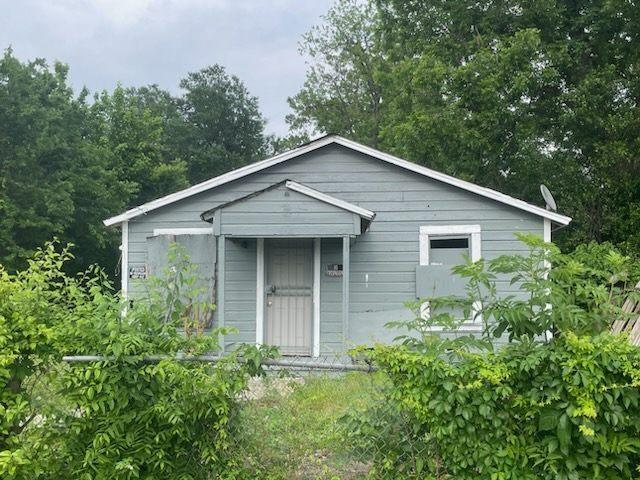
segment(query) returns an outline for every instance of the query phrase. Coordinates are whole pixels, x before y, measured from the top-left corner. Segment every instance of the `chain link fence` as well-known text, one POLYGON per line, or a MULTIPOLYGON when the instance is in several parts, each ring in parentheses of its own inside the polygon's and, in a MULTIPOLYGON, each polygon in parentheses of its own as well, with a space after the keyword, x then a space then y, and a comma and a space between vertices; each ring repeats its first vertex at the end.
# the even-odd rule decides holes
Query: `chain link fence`
MULTIPOLYGON (((250 378, 245 389, 238 396, 237 407, 231 417, 233 445, 246 478, 295 479, 343 479, 380 478, 375 469, 376 459, 394 450, 402 460, 422 454, 424 447, 408 440, 415 437, 399 412, 395 412, 385 397, 388 384, 386 378, 370 364, 347 356, 326 356, 317 357, 289 356, 264 360, 262 375, 250 378)), ((66 356, 64 362, 75 364, 109 360, 102 356, 66 356)), ((176 356, 179 361, 217 363, 220 356, 176 356)), ((140 361, 155 362, 168 358, 164 356, 147 356, 140 361)))

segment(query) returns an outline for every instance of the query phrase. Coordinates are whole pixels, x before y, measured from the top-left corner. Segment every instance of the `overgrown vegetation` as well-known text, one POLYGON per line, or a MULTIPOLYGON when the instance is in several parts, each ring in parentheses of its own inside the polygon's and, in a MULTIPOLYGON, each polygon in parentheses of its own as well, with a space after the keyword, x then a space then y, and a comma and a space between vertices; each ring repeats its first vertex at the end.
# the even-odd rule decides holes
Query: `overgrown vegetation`
POLYGON ((368 463, 361 461, 346 446, 342 418, 350 412, 372 406, 385 379, 368 373, 353 373, 341 375, 325 376, 308 375, 297 377, 270 378, 249 389, 249 397, 241 410, 238 437, 239 448, 243 453, 245 478, 280 479, 340 479, 345 480, 365 477, 369 469, 368 463))
POLYGON ((640 351, 623 336, 612 336, 607 330, 612 320, 625 314, 620 309, 623 298, 633 294, 628 287, 633 266, 626 257, 608 250, 604 263, 600 257, 585 257, 584 250, 575 256, 561 254, 557 248, 534 237, 520 237, 530 246, 530 256, 504 256, 487 263, 481 261, 453 268, 469 281, 466 298, 430 298, 433 314, 427 319, 420 317, 408 324, 411 334, 403 337, 400 345, 378 346, 368 355, 390 378, 392 385, 387 391, 385 407, 354 415, 351 421, 360 430, 372 432, 372 426, 385 426, 389 418, 397 427, 374 428, 389 435, 371 435, 373 445, 359 439, 361 450, 374 453, 376 475, 387 478, 526 479, 636 478, 640 472, 640 351), (483 339, 462 335, 451 341, 428 328, 438 324, 454 330, 463 322, 439 307, 463 307, 470 315, 475 305, 484 327, 483 339), (506 276, 519 285, 524 293, 506 297, 496 295, 495 281, 506 276), (507 335, 510 343, 494 352, 492 339, 507 335), (385 450, 375 447, 381 443, 391 447, 385 450), (553 338, 543 341, 549 331, 553 338))
POLYGON ((194 303, 200 288, 182 251, 172 248, 168 267, 149 300, 123 304, 102 271, 96 269, 72 278, 62 271, 71 254, 51 243, 35 254, 27 269, 16 274, 0 271, 0 422, 0 475, 6 479, 209 478, 446 478, 526 479, 635 478, 640 472, 640 351, 623 337, 607 333, 611 321, 622 316, 621 302, 637 279, 637 265, 615 251, 594 244, 568 256, 535 237, 523 236, 531 254, 465 264, 453 269, 468 280, 466 297, 429 298, 431 315, 408 323, 409 332, 395 344, 360 349, 382 372, 317 378, 254 380, 247 389, 249 377, 261 374, 261 361, 275 353, 271 348, 244 347, 239 351, 247 361, 239 362, 235 354, 226 354, 217 364, 179 361, 179 356, 218 351, 219 331, 203 334, 201 313, 214 306, 194 303), (451 311, 464 311, 484 326, 481 339, 462 334, 453 339, 441 337, 429 327, 442 326, 453 331, 463 323, 451 311), (508 297, 497 294, 496 283, 507 278, 519 286, 522 292, 508 297), (86 363, 61 363, 62 354, 99 355, 99 360, 86 363), (492 349, 496 336, 509 341, 504 347, 492 349))
POLYGON ((191 312, 203 310, 191 308, 195 282, 176 266, 184 262, 183 252, 173 250, 165 277, 162 301, 157 298, 125 306, 100 269, 77 277, 70 277, 63 273, 64 264, 71 258, 68 250, 56 251, 54 244, 49 244, 30 261, 28 269, 13 275, 0 271, 0 379, 2 383, 0 445, 0 477, 9 479, 62 478, 91 479, 124 478, 174 478, 193 479, 232 476, 237 457, 230 449, 230 419, 237 416, 237 395, 246 385, 248 369, 231 354, 214 364, 178 361, 175 356, 218 351, 218 330, 209 335, 184 335, 184 328, 199 321, 191 312), (102 361, 67 365, 59 363, 63 354, 99 355, 102 361), (151 356, 160 356, 157 362, 145 362, 151 356))

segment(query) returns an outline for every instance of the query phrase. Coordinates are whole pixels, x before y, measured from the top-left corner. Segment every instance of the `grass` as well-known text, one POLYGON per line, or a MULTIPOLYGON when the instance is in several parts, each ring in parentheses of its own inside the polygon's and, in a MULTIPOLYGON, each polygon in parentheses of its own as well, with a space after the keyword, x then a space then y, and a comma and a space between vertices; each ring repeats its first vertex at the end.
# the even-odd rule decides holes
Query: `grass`
POLYGON ((272 480, 279 479, 310 479, 351 480, 365 477, 369 467, 353 457, 342 439, 339 422, 345 414, 363 408, 374 400, 376 391, 380 381, 375 375, 362 373, 351 373, 339 376, 309 376, 303 379, 271 378, 263 379, 258 388, 261 392, 252 400, 248 400, 241 410, 240 427, 242 434, 240 441, 245 466, 259 478, 272 480))

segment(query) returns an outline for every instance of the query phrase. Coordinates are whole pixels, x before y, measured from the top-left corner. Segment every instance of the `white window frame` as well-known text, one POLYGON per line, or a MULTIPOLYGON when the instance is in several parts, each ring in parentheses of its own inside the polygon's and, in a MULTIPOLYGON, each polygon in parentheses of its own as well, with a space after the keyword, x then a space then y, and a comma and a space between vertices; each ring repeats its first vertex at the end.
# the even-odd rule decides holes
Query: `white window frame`
POLYGON ((473 262, 480 260, 481 256, 481 229, 480 225, 428 225, 424 226, 420 226, 420 265, 425 266, 429 266, 430 248, 430 237, 437 236, 470 235, 470 257, 473 262))
POLYGON ((213 235, 213 228, 158 228, 153 230, 153 236, 166 235, 213 235))
MULTIPOLYGON (((476 224, 470 225, 426 225, 420 226, 419 244, 420 260, 420 266, 430 266, 430 243, 431 237, 446 236, 468 235, 469 239, 470 259, 475 262, 481 259, 482 245, 481 230, 481 226, 476 224)), ((481 310, 481 305, 479 301, 474 304, 472 314, 474 320, 465 322, 460 328, 460 330, 477 330, 482 321, 482 317, 476 313, 481 310)), ((427 301, 420 306, 420 312, 424 319, 430 315, 430 307, 427 301)), ((429 330, 438 331, 442 331, 443 327, 433 326, 429 330)))

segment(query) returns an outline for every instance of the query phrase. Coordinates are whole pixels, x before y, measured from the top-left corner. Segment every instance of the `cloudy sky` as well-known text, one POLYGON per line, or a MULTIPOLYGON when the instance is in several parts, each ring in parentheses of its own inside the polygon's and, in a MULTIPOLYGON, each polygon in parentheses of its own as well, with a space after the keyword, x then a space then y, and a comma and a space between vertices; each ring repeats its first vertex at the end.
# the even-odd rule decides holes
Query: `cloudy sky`
POLYGON ((287 129, 284 119, 289 110, 285 98, 296 93, 304 80, 305 62, 298 52, 298 43, 302 34, 319 21, 330 5, 331 0, 0 0, 0 48, 13 47, 15 55, 22 59, 45 58, 51 61, 55 59, 69 64, 71 82, 76 90, 86 85, 90 90, 112 89, 118 81, 125 86, 137 86, 154 83, 174 93, 178 92, 178 81, 187 73, 215 63, 221 64, 244 81, 251 93, 259 98, 262 111, 268 121, 267 132, 285 134, 287 129))

